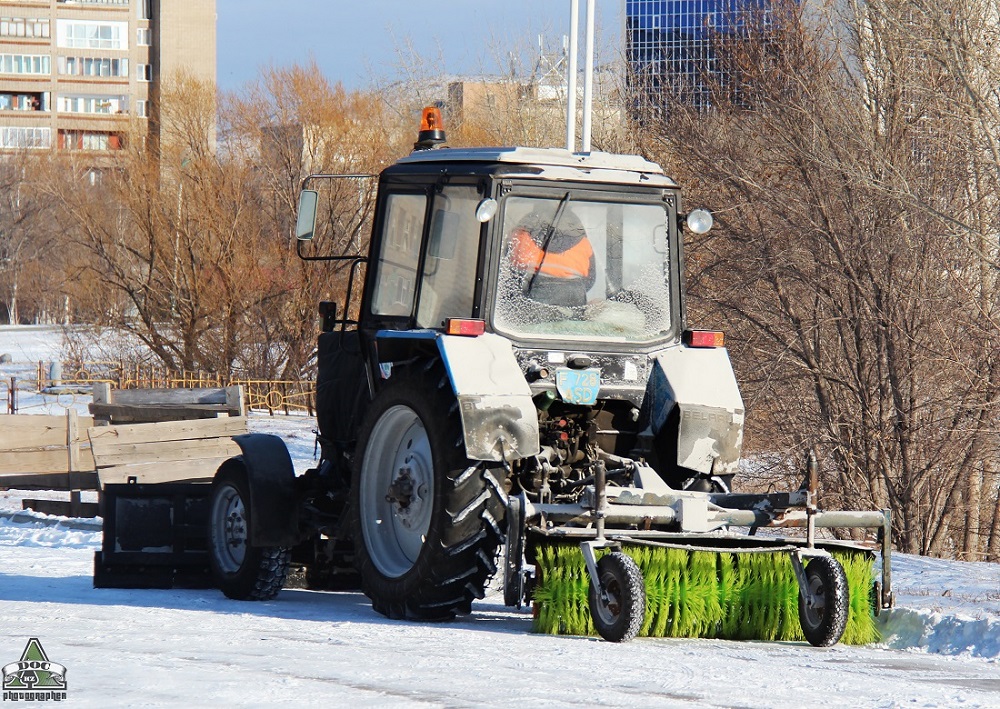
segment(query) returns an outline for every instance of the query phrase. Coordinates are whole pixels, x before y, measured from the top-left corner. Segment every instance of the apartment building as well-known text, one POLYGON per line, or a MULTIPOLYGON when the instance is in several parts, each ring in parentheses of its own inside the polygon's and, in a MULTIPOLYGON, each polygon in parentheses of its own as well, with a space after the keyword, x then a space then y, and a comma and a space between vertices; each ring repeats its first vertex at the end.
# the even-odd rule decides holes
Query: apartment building
POLYGON ((134 116, 156 131, 155 110, 159 84, 181 70, 214 84, 216 77, 216 0, 0 0, 0 150, 43 149, 105 153, 122 147, 122 131, 134 116))

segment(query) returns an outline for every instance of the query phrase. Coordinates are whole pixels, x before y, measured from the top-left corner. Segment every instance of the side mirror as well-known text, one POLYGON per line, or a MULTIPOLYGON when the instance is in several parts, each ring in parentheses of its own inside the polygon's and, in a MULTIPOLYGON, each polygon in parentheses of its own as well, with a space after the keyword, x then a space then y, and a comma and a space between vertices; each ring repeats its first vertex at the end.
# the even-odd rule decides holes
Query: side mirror
POLYGON ((314 236, 317 213, 318 197, 318 192, 314 190, 303 190, 300 194, 297 216, 296 227, 296 238, 301 241, 308 241, 312 240, 314 236))
POLYGON ((698 208, 689 212, 686 218, 687 227, 695 234, 705 234, 711 229, 714 223, 714 219, 711 213, 707 209, 698 208))

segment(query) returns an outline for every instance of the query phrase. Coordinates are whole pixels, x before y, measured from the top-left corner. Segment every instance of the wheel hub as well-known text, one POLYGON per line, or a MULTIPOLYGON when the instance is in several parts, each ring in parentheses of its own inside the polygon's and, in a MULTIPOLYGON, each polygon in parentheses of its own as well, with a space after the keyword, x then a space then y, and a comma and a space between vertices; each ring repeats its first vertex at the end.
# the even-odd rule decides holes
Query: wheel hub
POLYGON ((245 516, 245 511, 241 500, 238 496, 234 496, 229 502, 225 518, 225 533, 224 537, 227 545, 235 549, 245 545, 247 538, 247 528, 245 516))
POLYGON ((360 496, 362 530, 366 547, 376 568, 391 579, 401 576, 413 566, 420 554, 429 532, 434 506, 434 464, 431 444, 422 421, 409 406, 397 405, 387 409, 375 424, 365 447, 360 496))
POLYGON ((244 562, 248 549, 249 533, 246 507, 238 490, 231 485, 225 484, 213 498, 211 516, 212 532, 210 542, 214 551, 214 557, 224 573, 236 573, 244 562))
MULTIPOLYGON (((385 499, 391 505, 393 514, 398 522, 407 529, 413 529, 422 516, 427 489, 426 484, 422 484, 414 475, 413 469, 407 465, 399 469, 397 476, 390 484, 385 499)), ((407 459, 407 463, 413 462, 407 459)))
POLYGON ((392 503, 394 507, 394 511, 399 514, 407 510, 414 499, 415 487, 410 468, 405 467, 400 469, 398 475, 389 486, 388 493, 386 496, 386 501, 392 503))

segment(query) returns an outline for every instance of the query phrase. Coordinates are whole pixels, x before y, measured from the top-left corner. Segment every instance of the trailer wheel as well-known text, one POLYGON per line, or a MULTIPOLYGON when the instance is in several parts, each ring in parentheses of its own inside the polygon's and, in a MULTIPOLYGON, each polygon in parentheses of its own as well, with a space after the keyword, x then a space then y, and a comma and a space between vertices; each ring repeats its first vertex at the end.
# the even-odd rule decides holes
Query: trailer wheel
POLYGON ((819 647, 832 646, 839 641, 847 625, 849 609, 849 593, 846 575, 840 563, 831 557, 814 557, 805 568, 805 573, 808 587, 799 591, 799 617, 804 636, 810 644, 819 647))
POLYGON ((209 512, 208 547, 210 566, 216 585, 227 597, 238 600, 269 600, 275 597, 283 586, 289 568, 290 551, 281 547, 254 547, 249 544, 250 517, 252 513, 248 477, 243 467, 229 466, 218 473, 213 482, 209 512))
POLYGON ((641 628, 645 617, 645 590, 641 571, 631 557, 621 552, 613 552, 598 559, 597 566, 600 588, 591 581, 588 595, 591 615, 596 629, 601 637, 610 642, 622 642, 632 640, 641 628))
POLYGON ((504 536, 501 526, 505 507, 499 469, 466 458, 457 404, 442 366, 432 362, 420 371, 396 372, 370 406, 358 439, 352 482, 352 529, 363 592, 370 598, 374 609, 387 617, 433 620, 449 619, 459 612, 470 612, 472 600, 484 597, 486 584, 495 573, 497 552, 504 536))

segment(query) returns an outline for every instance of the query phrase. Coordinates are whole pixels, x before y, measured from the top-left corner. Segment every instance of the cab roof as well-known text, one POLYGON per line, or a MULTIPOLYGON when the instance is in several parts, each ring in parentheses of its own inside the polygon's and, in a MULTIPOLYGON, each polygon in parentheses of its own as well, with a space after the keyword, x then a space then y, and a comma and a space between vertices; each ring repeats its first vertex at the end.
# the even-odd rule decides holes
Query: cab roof
POLYGON ((503 173, 505 177, 515 177, 521 174, 538 179, 569 180, 623 184, 634 184, 649 187, 677 187, 676 183, 664 174, 660 166, 639 156, 614 154, 604 152, 574 153, 565 149, 553 148, 500 147, 496 148, 440 148, 416 151, 398 160, 396 165, 405 165, 455 163, 499 164, 505 167, 503 173))

